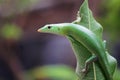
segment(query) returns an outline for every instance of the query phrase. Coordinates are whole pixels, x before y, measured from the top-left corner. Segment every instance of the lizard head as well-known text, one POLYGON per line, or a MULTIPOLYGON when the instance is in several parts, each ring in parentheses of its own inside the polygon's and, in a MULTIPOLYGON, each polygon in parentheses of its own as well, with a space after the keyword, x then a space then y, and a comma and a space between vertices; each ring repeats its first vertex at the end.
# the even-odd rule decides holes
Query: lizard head
POLYGON ((47 33, 49 33, 61 35, 65 35, 64 27, 67 26, 66 23, 60 23, 58 24, 50 24, 46 25, 39 29, 38 28, 38 32, 47 33))

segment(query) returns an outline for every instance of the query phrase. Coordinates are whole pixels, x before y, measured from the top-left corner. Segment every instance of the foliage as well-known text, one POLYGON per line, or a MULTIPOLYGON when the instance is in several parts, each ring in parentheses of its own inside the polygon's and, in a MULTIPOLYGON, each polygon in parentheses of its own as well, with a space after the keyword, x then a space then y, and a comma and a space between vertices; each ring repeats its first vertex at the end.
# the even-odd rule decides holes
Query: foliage
MULTIPOLYGON (((101 25, 95 20, 93 15, 90 9, 89 10, 88 0, 85 0, 83 4, 82 4, 78 13, 78 16, 76 21, 74 21, 74 23, 82 25, 90 30, 98 36, 101 41, 102 39, 102 33, 103 29, 101 25)), ((92 80, 90 79, 95 80, 104 80, 105 78, 100 69, 101 68, 97 67, 99 66, 93 63, 93 66, 90 66, 92 70, 89 71, 86 76, 84 76, 83 80, 92 80)), ((82 51, 81 54, 83 53, 86 54, 93 54, 89 52, 85 52, 88 50, 84 51, 86 50, 80 50, 82 51)))
POLYGON ((27 73, 28 73, 30 77, 31 75, 32 80, 41 79, 45 79, 60 80, 76 80, 77 78, 77 77, 72 69, 72 68, 69 67, 64 65, 49 65, 47 66, 39 67, 28 71, 27 73))
POLYGON ((108 33, 112 41, 119 41, 120 40, 119 36, 120 24, 120 0, 105 0, 107 1, 103 3, 103 5, 102 9, 106 8, 105 9, 104 12, 104 16, 101 16, 101 17, 100 21, 102 25, 103 25, 105 29, 108 33))
MULTIPOLYGON (((73 69, 67 66, 63 65, 45 65, 47 66, 37 67, 35 68, 27 71, 26 73, 26 77, 27 75, 30 79, 28 80, 33 80, 40 79, 44 80, 44 79, 59 80, 77 80, 77 76, 73 70, 73 69)), ((120 80, 120 75, 119 77, 120 71, 119 69, 117 69, 114 75, 113 80, 120 80)))
POLYGON ((31 7, 32 7, 39 1, 41 0, 0 0, 0 16, 8 16, 6 17, 10 16, 14 16, 16 14, 23 12, 25 12, 31 9, 31 7))
POLYGON ((113 77, 113 80, 120 80, 120 74, 119 76, 120 73, 120 69, 117 69, 113 77))
POLYGON ((10 39, 17 40, 21 37, 22 33, 22 32, 21 28, 17 26, 14 24, 5 24, 0 31, 1 31, 1 36, 6 39, 10 39))

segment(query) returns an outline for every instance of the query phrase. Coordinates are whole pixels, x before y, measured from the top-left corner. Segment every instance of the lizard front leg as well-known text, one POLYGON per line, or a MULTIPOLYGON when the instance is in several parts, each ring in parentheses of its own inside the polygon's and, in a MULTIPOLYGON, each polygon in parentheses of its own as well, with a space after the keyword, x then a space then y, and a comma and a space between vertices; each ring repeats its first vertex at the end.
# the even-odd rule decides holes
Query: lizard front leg
POLYGON ((86 73, 87 73, 88 69, 89 69, 89 65, 97 60, 97 56, 95 55, 93 55, 85 61, 85 65, 84 70, 83 68, 81 72, 86 73))

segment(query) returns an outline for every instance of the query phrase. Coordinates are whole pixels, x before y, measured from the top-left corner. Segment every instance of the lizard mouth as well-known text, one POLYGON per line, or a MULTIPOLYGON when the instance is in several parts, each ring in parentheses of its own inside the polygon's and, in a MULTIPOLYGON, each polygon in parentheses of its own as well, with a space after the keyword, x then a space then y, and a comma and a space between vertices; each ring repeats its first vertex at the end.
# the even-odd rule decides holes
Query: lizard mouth
POLYGON ((41 29, 36 30, 39 32, 41 32, 41 29))

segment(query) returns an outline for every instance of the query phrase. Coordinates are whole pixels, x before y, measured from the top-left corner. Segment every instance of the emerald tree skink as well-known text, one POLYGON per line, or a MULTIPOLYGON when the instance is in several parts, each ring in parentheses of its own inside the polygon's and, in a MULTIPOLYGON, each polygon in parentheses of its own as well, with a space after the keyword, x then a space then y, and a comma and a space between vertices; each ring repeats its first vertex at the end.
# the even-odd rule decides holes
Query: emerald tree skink
MULTIPOLYGON (((86 28, 82 26, 76 24, 70 23, 61 23, 59 24, 53 24, 47 25, 42 28, 41 28, 38 30, 39 32, 50 33, 66 36, 70 41, 72 44, 72 46, 76 55, 78 61, 79 63, 79 56, 78 56, 80 53, 76 51, 76 48, 74 44, 78 44, 83 45, 86 49, 88 51, 91 53, 91 57, 87 60, 86 61, 84 64, 85 64, 85 68, 81 71, 83 72, 87 72, 88 66, 90 63, 94 62, 96 58, 98 59, 97 62, 101 65, 99 65, 103 71, 104 74, 106 78, 106 80, 112 80, 113 72, 114 74, 115 66, 116 66, 115 63, 116 62, 114 58, 109 55, 106 51, 103 43, 102 40, 99 39, 93 32, 86 28), (111 64, 110 60, 114 61, 111 64)), ((79 64, 80 66, 80 63, 79 64)))

